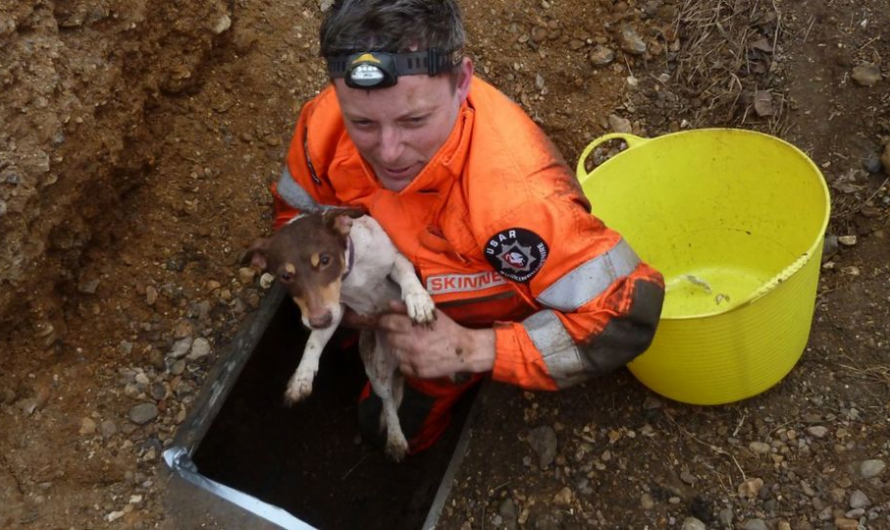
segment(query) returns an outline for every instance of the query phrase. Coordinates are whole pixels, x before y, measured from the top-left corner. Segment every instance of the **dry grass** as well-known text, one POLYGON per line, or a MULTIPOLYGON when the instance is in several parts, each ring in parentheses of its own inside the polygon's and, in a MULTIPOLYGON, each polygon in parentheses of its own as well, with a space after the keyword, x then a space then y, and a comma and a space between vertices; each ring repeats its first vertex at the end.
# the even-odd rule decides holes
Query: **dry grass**
POLYGON ((776 75, 775 53, 779 39, 783 32, 782 15, 775 3, 759 0, 683 0, 675 24, 675 29, 682 38, 683 45, 679 53, 675 79, 687 92, 686 96, 695 102, 695 108, 691 109, 696 123, 759 129, 780 136, 790 128, 787 98, 784 93, 769 89, 769 79, 776 75), (770 91, 772 112, 758 114, 754 107, 754 95, 759 91, 770 91))

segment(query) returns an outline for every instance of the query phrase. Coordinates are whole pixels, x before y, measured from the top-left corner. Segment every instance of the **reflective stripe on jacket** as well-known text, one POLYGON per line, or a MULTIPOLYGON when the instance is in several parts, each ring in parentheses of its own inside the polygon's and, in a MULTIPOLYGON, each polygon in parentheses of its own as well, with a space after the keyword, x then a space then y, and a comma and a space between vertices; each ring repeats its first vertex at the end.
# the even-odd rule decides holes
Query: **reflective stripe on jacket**
POLYGON ((399 250, 411 260, 439 308, 463 326, 495 328, 496 352, 493 378, 534 390, 563 388, 622 366, 649 347, 660 314, 664 288, 662 275, 641 261, 627 243, 590 213, 590 207, 573 174, 549 140, 518 106, 490 85, 474 77, 467 100, 448 139, 411 184, 399 193, 383 189, 348 137, 333 87, 329 87, 302 108, 281 179, 273 189, 276 200, 276 229, 301 210, 320 208, 324 205, 363 206, 383 226, 399 250))

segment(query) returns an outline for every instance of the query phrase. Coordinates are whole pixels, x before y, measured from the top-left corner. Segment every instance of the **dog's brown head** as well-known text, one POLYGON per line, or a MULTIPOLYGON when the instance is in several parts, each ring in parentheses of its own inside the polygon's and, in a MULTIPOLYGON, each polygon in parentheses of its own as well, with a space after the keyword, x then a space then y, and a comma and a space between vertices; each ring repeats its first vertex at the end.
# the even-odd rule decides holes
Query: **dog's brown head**
POLYGON ((358 210, 333 209, 321 214, 304 214, 283 227, 271 237, 257 240, 245 255, 243 262, 248 262, 256 269, 274 274, 277 280, 283 284, 291 297, 301 310, 303 323, 309 328, 320 329, 330 326, 335 317, 339 318, 341 309, 340 294, 342 279, 347 267, 346 258, 347 240, 353 219, 365 213, 358 210))

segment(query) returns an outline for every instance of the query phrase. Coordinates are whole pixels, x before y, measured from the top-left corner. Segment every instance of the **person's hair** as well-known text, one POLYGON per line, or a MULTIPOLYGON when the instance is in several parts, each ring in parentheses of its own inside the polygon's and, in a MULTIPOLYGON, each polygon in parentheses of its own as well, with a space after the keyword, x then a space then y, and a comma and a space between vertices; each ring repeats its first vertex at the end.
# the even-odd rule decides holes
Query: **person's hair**
POLYGON ((323 57, 343 55, 365 51, 375 51, 397 53, 436 48, 446 54, 464 49, 465 33, 459 8, 455 0, 337 0, 327 12, 320 28, 320 50, 323 57))

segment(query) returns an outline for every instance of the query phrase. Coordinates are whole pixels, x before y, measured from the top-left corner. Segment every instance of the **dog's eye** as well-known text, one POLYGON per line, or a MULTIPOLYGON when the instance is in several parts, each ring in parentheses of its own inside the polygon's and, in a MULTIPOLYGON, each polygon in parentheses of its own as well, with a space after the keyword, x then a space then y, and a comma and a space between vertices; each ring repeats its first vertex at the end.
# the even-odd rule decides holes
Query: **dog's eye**
POLYGON ((331 257, 328 255, 322 255, 320 259, 320 264, 323 268, 324 267, 328 266, 331 262, 331 257))
POLYGON ((284 283, 289 283, 293 280, 294 276, 292 273, 288 272, 284 272, 279 275, 280 282, 281 281, 284 283))

